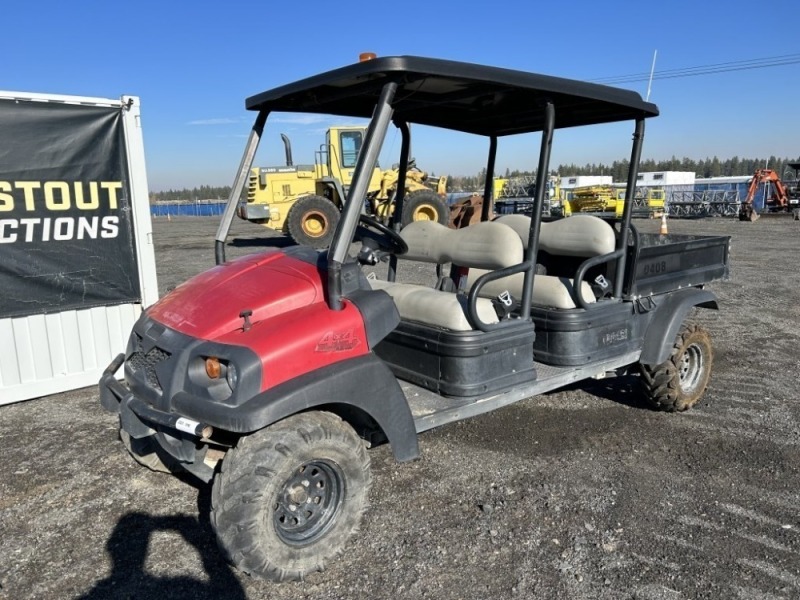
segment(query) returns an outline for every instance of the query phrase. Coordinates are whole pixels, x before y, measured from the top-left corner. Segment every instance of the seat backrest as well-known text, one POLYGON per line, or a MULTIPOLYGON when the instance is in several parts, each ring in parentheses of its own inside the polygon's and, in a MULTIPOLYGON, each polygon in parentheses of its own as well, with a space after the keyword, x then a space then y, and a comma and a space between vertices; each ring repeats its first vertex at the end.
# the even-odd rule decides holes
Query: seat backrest
MULTIPOLYGON (((522 244, 517 234, 508 226, 494 222, 480 222, 461 229, 452 229, 433 221, 416 221, 408 225, 399 233, 409 246, 408 252, 398 257, 403 259, 440 264, 450 263, 474 270, 478 269, 495 270, 521 263, 524 255, 522 244)), ((455 331, 469 331, 473 329, 467 317, 466 299, 452 290, 429 289, 424 286, 403 283, 371 281, 372 289, 382 289, 392 297, 400 315, 403 319, 455 331)), ((491 301, 485 298, 478 298, 475 307, 477 318, 488 324, 498 322, 498 316, 491 301)))
POLYGON ((494 221, 480 222, 461 229, 451 229, 434 221, 416 221, 407 225, 400 233, 408 245, 409 251, 399 258, 439 264, 450 263, 466 267, 494 270, 518 264, 523 260, 523 246, 518 235, 507 225, 494 221))
MULTIPOLYGON (((568 218, 542 223, 539 238, 539 249, 551 257, 547 264, 548 275, 535 275, 532 293, 532 304, 563 309, 577 308, 574 299, 576 282, 572 279, 578 266, 585 259, 614 252, 616 244, 616 235, 612 226, 602 219, 591 215, 575 215, 568 218)), ((522 296, 523 278, 522 273, 488 283, 481 291, 482 296, 489 297, 507 291, 517 298, 522 296)), ((513 214, 500 216, 495 221, 513 229, 520 238, 525 248, 528 244, 531 220, 527 215, 513 214)), ((578 287, 584 301, 588 304, 596 301, 592 288, 586 281, 581 281, 578 287)), ((484 272, 471 270, 466 285, 471 285, 484 272)))
MULTIPOLYGON (((539 249, 552 255, 559 256, 589 257, 602 255, 615 251, 616 237, 613 227, 601 218, 591 215, 578 215, 550 222, 542 222, 539 239, 539 249)), ((527 248, 531 218, 521 214, 499 216, 494 222, 504 224, 514 229, 522 240, 523 245, 527 248)))

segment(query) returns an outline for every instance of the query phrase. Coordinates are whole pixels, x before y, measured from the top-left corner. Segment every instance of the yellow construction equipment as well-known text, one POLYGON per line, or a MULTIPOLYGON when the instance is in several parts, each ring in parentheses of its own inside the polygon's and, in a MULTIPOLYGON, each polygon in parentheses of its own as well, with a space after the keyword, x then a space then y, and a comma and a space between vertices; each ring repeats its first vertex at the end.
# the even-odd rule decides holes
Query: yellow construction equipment
MULTIPOLYGON (((339 126, 329 128, 324 142, 315 153, 314 164, 294 165, 288 137, 282 134, 286 155, 285 166, 253 168, 250 175, 246 201, 240 202, 237 213, 239 217, 287 233, 299 244, 320 248, 328 245, 339 218, 339 214, 353 177, 357 158, 366 135, 366 126, 339 126)), ((401 225, 418 220, 434 220, 446 225, 450 215, 445 199, 446 177, 432 178, 415 166, 411 159, 407 172, 401 225)), ((365 206, 366 212, 385 221, 393 212, 399 167, 385 170, 376 167, 370 177, 365 206)))
MULTIPOLYGON (((518 175, 510 177, 496 177, 493 181, 493 194, 496 212, 500 214, 521 213, 531 215, 536 187, 536 175, 518 175)), ((557 216, 560 212, 560 179, 554 175, 547 178, 542 212, 549 216, 557 216)))
MULTIPOLYGON (((612 186, 599 185, 595 186, 578 187, 573 190, 572 197, 569 203, 569 212, 583 212, 598 213, 611 212, 616 213, 618 204, 617 200, 617 196, 612 186)), ((621 207, 623 203, 619 203, 621 207)))
MULTIPOLYGON (((563 200, 564 212, 565 216, 575 213, 613 213, 615 217, 621 217, 624 209, 626 188, 608 185, 596 185, 575 188, 570 190, 569 197, 563 200)), ((632 208, 634 216, 644 216, 651 217, 663 212, 665 203, 665 192, 662 188, 644 187, 638 187, 635 191, 634 200, 632 208)))

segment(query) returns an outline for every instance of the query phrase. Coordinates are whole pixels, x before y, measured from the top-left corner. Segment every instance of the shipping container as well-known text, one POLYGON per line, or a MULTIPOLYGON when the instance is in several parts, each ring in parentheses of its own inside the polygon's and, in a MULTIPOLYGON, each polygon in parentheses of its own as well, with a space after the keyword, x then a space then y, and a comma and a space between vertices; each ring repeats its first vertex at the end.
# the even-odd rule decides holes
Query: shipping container
POLYGON ((0 405, 96 384, 113 357, 124 351, 130 330, 144 308, 156 301, 158 296, 139 101, 134 95, 112 99, 0 91, 0 129, 3 133, 0 157, 0 246, 0 272, 0 405))

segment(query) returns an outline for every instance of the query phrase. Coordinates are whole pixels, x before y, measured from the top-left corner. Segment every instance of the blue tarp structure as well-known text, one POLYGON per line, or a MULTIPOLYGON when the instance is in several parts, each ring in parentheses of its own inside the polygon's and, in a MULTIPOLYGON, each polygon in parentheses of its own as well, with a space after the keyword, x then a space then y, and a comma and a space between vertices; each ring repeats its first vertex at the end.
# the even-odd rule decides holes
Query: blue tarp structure
POLYGON ((194 216, 198 217, 213 216, 221 216, 227 203, 223 201, 214 202, 202 201, 204 202, 168 203, 159 203, 151 204, 151 214, 154 217, 181 216, 194 216))

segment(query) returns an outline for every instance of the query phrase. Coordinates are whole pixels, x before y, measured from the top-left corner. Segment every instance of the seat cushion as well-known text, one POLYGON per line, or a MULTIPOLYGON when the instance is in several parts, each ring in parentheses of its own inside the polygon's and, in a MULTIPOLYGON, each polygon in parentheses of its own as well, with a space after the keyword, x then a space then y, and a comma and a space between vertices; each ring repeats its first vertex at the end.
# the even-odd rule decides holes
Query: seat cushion
MULTIPOLYGON (((426 324, 453 331, 468 331, 473 330, 466 317, 467 307, 466 297, 460 294, 436 290, 420 285, 391 282, 380 280, 368 280, 373 289, 380 289, 385 291, 391 296, 395 303, 402 319, 426 324)), ((498 323, 498 317, 491 300, 479 297, 476 305, 479 318, 485 323, 498 323)))
MULTIPOLYGON (((533 305, 563 309, 575 309, 576 305, 571 293, 573 288, 573 282, 570 278, 536 274, 534 280, 531 303, 533 305)), ((488 298, 494 298, 507 290, 515 300, 521 301, 524 276, 522 272, 507 277, 489 282, 481 290, 481 297, 488 298)), ((591 287, 585 280, 580 287, 586 303, 594 303, 596 299, 591 287)), ((467 281, 467 286, 471 287, 480 276, 488 272, 480 269, 469 269, 467 281)))

